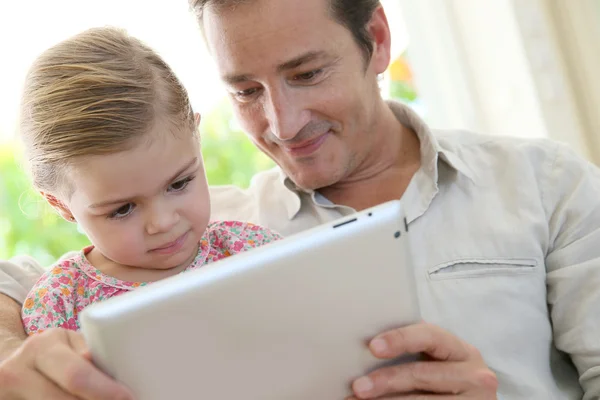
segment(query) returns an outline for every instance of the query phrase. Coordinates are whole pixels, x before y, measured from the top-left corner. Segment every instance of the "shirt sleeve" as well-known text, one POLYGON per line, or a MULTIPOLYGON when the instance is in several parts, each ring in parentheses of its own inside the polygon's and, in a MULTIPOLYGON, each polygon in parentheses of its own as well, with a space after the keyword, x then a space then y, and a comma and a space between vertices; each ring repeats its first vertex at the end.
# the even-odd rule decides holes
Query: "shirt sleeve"
POLYGON ((78 330, 77 317, 75 310, 74 293, 74 284, 71 276, 58 265, 43 275, 41 279, 37 282, 27 296, 23 304, 22 313, 23 324, 25 331, 28 335, 39 333, 51 328, 63 328, 73 330, 78 330))
POLYGON ((35 283, 41 276, 44 272, 44 268, 33 258, 25 256, 20 256, 7 261, 0 260, 0 293, 12 298, 20 304, 23 304, 28 293, 35 283))
POLYGON ((600 398, 600 186, 600 169, 581 159, 571 150, 559 144, 553 165, 546 172, 547 181, 544 185, 544 202, 549 220, 550 246, 546 257, 548 301, 553 327, 556 347, 570 356, 580 375, 580 382, 585 393, 584 400, 600 398))

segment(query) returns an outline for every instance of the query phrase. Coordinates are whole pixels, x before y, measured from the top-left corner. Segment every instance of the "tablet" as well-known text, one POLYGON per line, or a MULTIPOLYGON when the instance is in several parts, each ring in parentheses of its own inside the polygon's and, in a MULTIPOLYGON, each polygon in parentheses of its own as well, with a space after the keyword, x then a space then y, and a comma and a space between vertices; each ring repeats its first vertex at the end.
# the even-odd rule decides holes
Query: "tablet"
POLYGON ((192 399, 299 400, 340 400, 349 395, 352 380, 381 365, 381 361, 371 356, 366 346, 368 340, 382 331, 419 321, 419 310, 408 243, 409 233, 401 202, 392 201, 267 245, 152 284, 129 293, 89 306, 80 315, 82 331, 97 366, 133 390, 138 400, 192 399))

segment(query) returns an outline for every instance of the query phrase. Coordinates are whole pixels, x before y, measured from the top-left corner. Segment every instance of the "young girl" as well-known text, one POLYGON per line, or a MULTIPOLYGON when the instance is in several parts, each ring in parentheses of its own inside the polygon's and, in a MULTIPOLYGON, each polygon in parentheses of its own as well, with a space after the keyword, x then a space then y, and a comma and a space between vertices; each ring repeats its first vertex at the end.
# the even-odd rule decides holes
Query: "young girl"
POLYGON ((67 220, 78 223, 93 244, 76 255, 60 261, 39 280, 24 303, 22 317, 26 331, 31 335, 52 327, 79 330, 78 313, 89 304, 122 294, 155 281, 194 269, 223 258, 277 240, 279 235, 257 226, 239 222, 209 222, 210 201, 197 135, 199 116, 193 113, 187 93, 173 72, 159 56, 138 40, 113 28, 99 28, 84 32, 49 49, 36 60, 27 77, 23 98, 21 129, 34 185, 51 205, 67 220))

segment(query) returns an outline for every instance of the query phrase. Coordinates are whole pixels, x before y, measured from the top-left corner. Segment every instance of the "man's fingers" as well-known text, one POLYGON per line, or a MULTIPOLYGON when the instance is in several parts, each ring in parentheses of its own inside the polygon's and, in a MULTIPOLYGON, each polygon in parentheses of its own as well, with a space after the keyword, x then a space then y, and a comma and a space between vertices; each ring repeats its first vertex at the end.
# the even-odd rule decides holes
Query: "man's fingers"
MULTIPOLYGON (((456 400, 456 396, 452 395, 425 394, 415 393, 416 394, 399 395, 387 396, 383 397, 371 398, 374 400, 452 400, 456 400)), ((350 397, 345 400, 363 400, 356 397, 350 397)))
POLYGON ((0 399, 33 399, 56 400, 78 400, 77 398, 64 392, 64 391, 37 373, 30 370, 9 370, 0 369, 0 399))
POLYGON ((21 398, 28 399, 60 400, 81 400, 78 398, 65 392, 60 388, 45 378, 38 374, 30 374, 32 375, 28 380, 28 386, 30 391, 24 396, 21 398))
POLYGON ((74 351, 82 356, 89 361, 93 361, 92 360, 91 354, 88 347, 82 334, 78 332, 67 330, 69 331, 65 331, 68 341, 71 347, 74 351))
POLYGON ((413 362, 379 369, 364 377, 357 379, 352 386, 355 395, 360 399, 369 399, 376 398, 393 393, 397 396, 423 392, 431 394, 448 394, 457 395, 478 387, 482 384, 482 380, 492 373, 485 368, 475 369, 470 365, 462 362, 442 362, 431 361, 429 362, 413 362))
POLYGON ((429 361, 411 362, 389 367, 382 368, 356 380, 352 386, 355 397, 359 399, 382 399, 441 398, 460 395, 481 399, 494 399, 498 383, 495 374, 489 370, 477 349, 450 333, 437 326, 422 323, 392 330, 377 336, 369 344, 371 352, 377 357, 383 359, 392 359, 407 354, 417 354, 424 353, 429 361))
MULTIPOLYGON (((77 343, 77 339, 73 336, 46 349, 37 355, 34 362, 35 369, 65 391, 74 395, 83 400, 133 400, 131 393, 124 387, 108 377, 96 368, 92 363, 85 359, 74 349, 68 346, 72 340, 77 343)), ((86 347, 76 344, 79 350, 86 351, 86 347)), ((71 333, 64 331, 60 331, 55 333, 68 335, 71 333)))
POLYGON ((475 348, 468 345, 458 338, 450 333, 436 326, 424 323, 412 325, 386 332, 375 337, 369 344, 370 350, 376 357, 386 359, 392 359, 408 353, 413 354, 424 353, 436 360, 443 361, 465 361, 478 354, 475 348))
POLYGON ((48 331, 35 335, 26 340, 21 347, 6 360, 0 364, 0 399, 14 400, 22 399, 67 400, 133 400, 131 393, 124 387, 116 382, 100 371, 87 359, 83 355, 87 352, 87 348, 80 334, 62 329, 49 329, 48 331))
POLYGON ((83 335, 77 332, 68 330, 61 331, 66 335, 68 343, 72 349, 76 352, 80 354, 86 353, 88 352, 88 348, 83 337, 83 335))

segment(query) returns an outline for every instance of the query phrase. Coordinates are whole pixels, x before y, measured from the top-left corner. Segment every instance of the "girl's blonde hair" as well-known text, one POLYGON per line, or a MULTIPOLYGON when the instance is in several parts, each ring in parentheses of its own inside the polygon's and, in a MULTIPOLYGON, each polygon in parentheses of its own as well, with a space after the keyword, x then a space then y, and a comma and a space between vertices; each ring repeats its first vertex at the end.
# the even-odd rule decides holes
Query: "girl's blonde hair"
POLYGON ((65 168, 83 157, 113 153, 130 149, 152 128, 158 118, 164 118, 175 127, 191 129, 190 134, 195 131, 194 116, 186 90, 168 65, 151 49, 139 40, 116 28, 94 28, 81 33, 47 50, 36 60, 28 73, 22 98, 20 130, 34 185, 41 192, 55 193, 64 191, 73 192, 65 178, 65 168))

